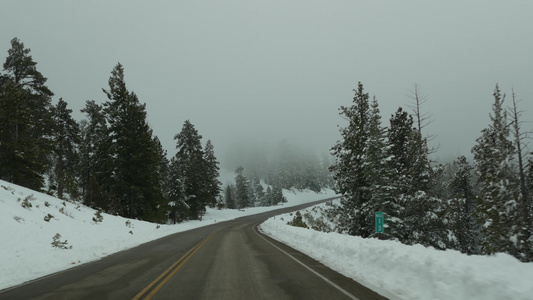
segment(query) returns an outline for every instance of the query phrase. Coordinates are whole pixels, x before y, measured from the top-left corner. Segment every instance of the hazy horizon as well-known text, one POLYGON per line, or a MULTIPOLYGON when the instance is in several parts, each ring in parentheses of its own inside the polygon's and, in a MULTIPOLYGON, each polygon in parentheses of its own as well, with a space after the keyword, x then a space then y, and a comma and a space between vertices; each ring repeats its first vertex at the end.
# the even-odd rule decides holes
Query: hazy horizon
POLYGON ((69 105, 78 121, 85 117, 79 111, 91 98, 100 104, 107 100, 101 88, 106 88, 111 70, 119 61, 124 66, 126 84, 146 106, 149 123, 171 156, 175 150, 174 135, 180 131, 185 120, 190 120, 203 137, 203 141, 212 140, 217 157, 222 160, 235 143, 250 141, 263 145, 276 145, 281 139, 318 154, 327 152, 340 137, 338 126, 346 123, 338 114, 339 107, 352 105, 353 91, 360 80, 371 97, 376 96, 380 104, 383 126, 388 126, 390 116, 400 105, 409 111, 410 93, 416 83, 427 100, 422 109, 433 117, 423 134, 436 136, 432 143, 441 147, 432 157, 441 161, 449 161, 460 155, 470 156, 470 151, 482 129, 488 126, 494 88, 497 83, 509 99, 514 88, 522 112, 523 131, 531 131, 533 116, 533 44, 531 37, 533 3, 529 1, 451 1, 432 3, 426 1, 380 2, 347 1, 339 2, 306 1, 232 2, 162 1, 157 3, 138 1, 84 2, 58 1, 8 1, 2 2, 0 34, 0 56, 4 62, 12 38, 17 37, 29 48, 40 72, 48 78, 47 85, 55 94, 53 101, 63 98, 69 105))

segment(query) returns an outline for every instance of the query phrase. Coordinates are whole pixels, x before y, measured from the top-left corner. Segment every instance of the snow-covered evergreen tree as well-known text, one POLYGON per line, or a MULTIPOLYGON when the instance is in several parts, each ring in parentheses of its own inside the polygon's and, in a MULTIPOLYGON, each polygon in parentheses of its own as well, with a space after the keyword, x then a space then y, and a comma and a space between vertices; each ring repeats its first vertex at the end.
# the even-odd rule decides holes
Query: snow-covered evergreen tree
POLYGON ((182 221, 186 219, 189 215, 189 206, 186 201, 185 189, 183 177, 182 178, 183 174, 180 169, 180 164, 176 157, 173 157, 170 162, 168 175, 167 182, 167 191, 166 195, 168 203, 169 209, 169 218, 174 224, 182 221))
POLYGON ((400 107, 390 120, 390 127, 388 131, 388 162, 391 173, 391 191, 393 198, 385 203, 385 209, 390 237, 394 237, 407 244, 419 243, 438 248, 445 248, 445 232, 443 224, 439 218, 442 208, 442 201, 431 194, 435 176, 439 173, 432 168, 428 156, 428 150, 426 141, 417 129, 413 127, 413 118, 400 107))
POLYGON ((340 115, 344 117, 349 123, 347 127, 341 129, 342 140, 337 142, 331 150, 336 159, 335 163, 330 167, 335 181, 335 188, 337 192, 343 195, 341 202, 342 217, 339 229, 353 235, 359 235, 365 237, 370 236, 374 226, 373 220, 369 214, 361 212, 361 208, 365 206, 372 199, 368 174, 369 174, 367 156, 366 157, 369 137, 370 113, 369 94, 364 92, 363 84, 359 82, 353 100, 353 104, 348 107, 341 106, 340 111, 340 115))
MULTIPOLYGON (((386 203, 392 201, 392 190, 390 169, 388 168, 387 151, 386 128, 382 127, 379 106, 376 97, 373 97, 370 107, 370 116, 368 130, 368 137, 365 156, 366 156, 366 175, 368 179, 371 199, 361 207, 361 212, 367 215, 370 221, 375 216, 375 212, 381 211, 386 213, 385 208, 387 207, 386 203)), ((377 236, 373 229, 369 236, 377 236)), ((382 234, 386 237, 388 233, 382 234)))
POLYGON ((251 184, 254 195, 255 195, 256 201, 253 206, 266 206, 264 205, 265 199, 265 192, 263 187, 260 181, 259 177, 255 176, 252 180, 251 184))
POLYGON ((474 213, 475 209, 475 193, 473 185, 473 168, 467 161, 465 156, 460 156, 453 162, 454 170, 450 180, 445 184, 449 191, 450 196, 446 204, 444 217, 449 231, 451 239, 448 243, 449 247, 459 250, 464 253, 471 254, 480 254, 479 243, 479 238, 480 228, 477 223, 474 213))
POLYGON ((527 187, 526 168, 526 164, 524 161, 526 157, 524 149, 525 143, 524 141, 528 136, 522 132, 522 125, 521 116, 522 112, 518 110, 516 96, 513 89, 512 96, 512 106, 510 110, 513 141, 516 149, 515 154, 516 154, 518 190, 517 203, 518 211, 519 211, 516 222, 517 226, 515 235, 517 236, 516 246, 520 256, 519 258, 524 261, 533 261, 533 228, 532 224, 533 220, 530 207, 531 205, 531 195, 532 191, 527 187))
POLYGON ((194 127, 189 120, 186 120, 180 133, 175 135, 174 139, 177 140, 177 152, 175 156, 176 167, 171 170, 178 173, 177 181, 181 182, 182 192, 182 201, 187 205, 188 211, 188 217, 191 219, 200 219, 205 212, 205 207, 208 203, 209 199, 209 189, 206 185, 206 165, 204 157, 204 152, 202 148, 201 141, 202 137, 194 127))
POLYGON ((204 156, 206 176, 205 181, 206 179, 207 197, 207 203, 210 207, 214 207, 216 205, 218 196, 219 196, 221 189, 221 183, 218 178, 219 176, 219 163, 214 153, 214 147, 210 139, 206 143, 204 150, 204 156))
POLYGON ((275 185, 272 187, 271 194, 272 205, 278 205, 279 203, 283 203, 287 202, 287 200, 283 194, 282 189, 283 188, 279 185, 275 185))
POLYGON ((274 205, 273 194, 271 186, 267 186, 267 190, 266 188, 264 199, 262 203, 263 203, 263 206, 270 206, 274 205))
POLYGON ((507 114, 503 106, 505 96, 501 94, 497 84, 493 94, 494 100, 490 117, 491 123, 488 128, 483 129, 480 137, 476 140, 477 144, 471 149, 474 155, 476 172, 478 176, 478 185, 479 189, 477 211, 478 218, 482 223, 482 249, 484 253, 490 254, 498 252, 506 252, 517 256, 517 225, 515 221, 517 217, 517 208, 516 193, 517 189, 515 177, 512 168, 512 162, 515 149, 509 138, 510 134, 510 125, 507 120, 507 114))

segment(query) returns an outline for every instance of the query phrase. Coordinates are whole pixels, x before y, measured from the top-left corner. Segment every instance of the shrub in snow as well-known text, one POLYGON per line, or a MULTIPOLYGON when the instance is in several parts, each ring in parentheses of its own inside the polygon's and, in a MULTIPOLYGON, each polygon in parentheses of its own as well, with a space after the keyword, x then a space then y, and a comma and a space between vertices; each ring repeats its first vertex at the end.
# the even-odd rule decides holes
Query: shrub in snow
POLYGON ((59 210, 59 212, 73 219, 74 219, 73 215, 64 209, 64 207, 61 207, 59 210))
POLYGON ((52 246, 60 249, 72 249, 72 244, 71 246, 67 246, 68 243, 67 240, 63 241, 60 240, 61 236, 59 233, 55 233, 57 234, 53 237, 53 240, 51 244, 52 246))
POLYGON ((307 212, 304 214, 305 222, 314 230, 324 232, 329 232, 333 231, 331 227, 328 223, 328 222, 324 220, 324 216, 323 215, 317 216, 315 219, 311 213, 307 212))
POLYGON ((305 228, 309 228, 305 222, 304 222, 301 214, 300 211, 297 211, 294 216, 292 221, 287 222, 287 224, 292 226, 305 228))
MULTIPOLYGON (((31 202, 29 202, 36 199, 33 196, 33 194, 31 194, 24 198, 21 205, 24 208, 31 208, 32 206, 31 202)), ((20 197, 18 200, 20 201, 20 197)))
POLYGON ((44 221, 48 222, 55 217, 52 216, 54 215, 48 214, 44 217, 44 221))
POLYGON ((95 216, 92 219, 94 223, 102 222, 103 220, 102 211, 100 208, 99 210, 95 212, 95 216))

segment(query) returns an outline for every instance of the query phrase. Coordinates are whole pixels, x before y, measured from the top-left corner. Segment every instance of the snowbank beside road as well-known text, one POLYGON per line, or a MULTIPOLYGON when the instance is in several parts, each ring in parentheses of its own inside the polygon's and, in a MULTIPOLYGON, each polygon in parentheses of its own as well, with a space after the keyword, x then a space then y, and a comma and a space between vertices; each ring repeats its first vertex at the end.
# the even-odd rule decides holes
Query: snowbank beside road
MULTIPOLYGON (((101 222, 94 221, 96 211, 82 205, 68 202, 0 180, 0 290, 81 264, 96 260, 116 252, 124 250, 167 235, 231 219, 281 208, 281 206, 248 208, 244 211, 208 209, 202 221, 190 221, 174 225, 161 225, 104 214, 101 222), (57 233, 61 236, 56 238, 58 247, 62 242, 65 249, 51 246, 57 233)), ((329 191, 319 194, 312 192, 283 192, 289 203, 284 203, 283 208, 335 196, 334 191, 329 191)))
POLYGON ((383 241, 375 239, 366 239, 334 233, 326 233, 304 228, 289 226, 286 222, 293 219, 294 215, 284 214, 268 220, 259 226, 262 232, 310 256, 342 274, 351 278, 377 292, 392 299, 466 299, 503 300, 533 299, 533 263, 523 263, 505 253, 492 256, 468 256, 457 251, 440 251, 419 245, 409 246, 393 241, 383 241))

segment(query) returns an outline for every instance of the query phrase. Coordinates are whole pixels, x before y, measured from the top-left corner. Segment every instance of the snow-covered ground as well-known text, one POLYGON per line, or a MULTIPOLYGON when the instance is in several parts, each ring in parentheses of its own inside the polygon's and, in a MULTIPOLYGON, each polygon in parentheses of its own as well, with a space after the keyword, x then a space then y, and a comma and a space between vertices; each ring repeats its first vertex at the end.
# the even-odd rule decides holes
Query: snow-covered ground
MULTIPOLYGON (((509 255, 501 254, 493 256, 468 256, 455 251, 440 251, 420 246, 407 246, 396 242, 365 239, 333 233, 326 233, 287 225, 295 216, 287 214, 270 219, 261 225, 261 231, 303 252, 345 275, 392 299, 533 299, 533 264, 520 262, 509 255)), ((279 208, 249 208, 244 211, 208 209, 203 221, 185 222, 179 225, 160 225, 103 214, 102 222, 94 222, 95 210, 4 182, 0 180, 0 290, 18 284, 103 257, 173 233, 279 208), (67 242, 64 246, 72 249, 61 249, 52 246, 55 234, 60 234, 59 242, 67 242)), ((283 192, 289 201, 283 206, 292 206, 334 196, 332 191, 320 194, 309 192, 283 192)), ((306 210, 316 217, 321 208, 306 210)))
MULTIPOLYGON (((173 225, 161 225, 104 214, 102 222, 93 222, 96 211, 84 206, 68 202, 0 180, 0 290, 81 264, 96 260, 106 256, 170 234, 244 216, 281 208, 280 206, 272 207, 249 208, 244 211, 208 209, 202 221, 191 221, 173 225), (51 246, 57 233, 61 236, 56 239, 58 246, 63 246, 69 249, 63 249, 51 246)), ((284 207, 297 205, 334 196, 334 191, 329 191, 318 194, 311 192, 300 192, 296 193, 284 191, 289 203, 283 203, 284 207)))
MULTIPOLYGON (((289 226, 287 222, 293 220, 295 215, 285 214, 268 220, 261 225, 262 232, 320 261, 342 274, 353 279, 390 299, 465 299, 504 300, 533 299, 533 263, 523 263, 511 256, 504 254, 498 254, 494 256, 468 256, 457 251, 440 251, 418 245, 408 246, 397 242, 348 236, 335 233, 326 233, 304 228, 289 226)), ((307 211, 314 217, 321 209, 314 208, 301 211, 303 216, 307 211)))

